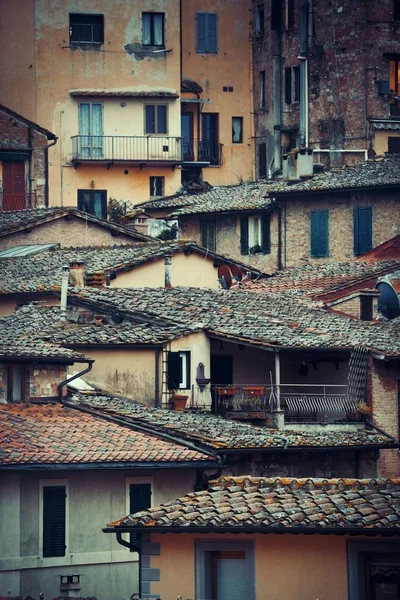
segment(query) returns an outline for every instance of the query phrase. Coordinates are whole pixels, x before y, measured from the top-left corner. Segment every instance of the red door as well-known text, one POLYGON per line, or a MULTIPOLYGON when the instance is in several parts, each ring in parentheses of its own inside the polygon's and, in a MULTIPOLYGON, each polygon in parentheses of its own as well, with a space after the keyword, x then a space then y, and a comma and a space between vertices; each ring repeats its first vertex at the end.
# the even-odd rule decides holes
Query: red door
POLYGON ((26 208, 25 193, 25 163, 22 161, 4 161, 2 166, 3 174, 3 210, 20 210, 26 208))

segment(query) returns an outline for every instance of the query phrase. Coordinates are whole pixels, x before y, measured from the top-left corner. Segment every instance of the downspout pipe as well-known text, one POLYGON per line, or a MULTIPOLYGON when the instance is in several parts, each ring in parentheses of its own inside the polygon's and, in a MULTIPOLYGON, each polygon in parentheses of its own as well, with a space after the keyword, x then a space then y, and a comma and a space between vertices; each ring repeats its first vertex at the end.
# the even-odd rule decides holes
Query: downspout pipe
POLYGON ((28 201, 28 207, 25 200, 25 208, 36 208, 32 206, 32 180, 33 182, 32 173, 32 162, 33 158, 32 143, 32 128, 29 124, 28 131, 28 147, 30 148, 28 164, 28 192, 29 196, 28 201))
POLYGON ((51 142, 44 147, 45 157, 45 207, 48 208, 49 206, 49 177, 48 156, 48 149, 56 144, 58 140, 58 137, 55 137, 51 142))
POLYGON ((370 421, 371 420, 366 419, 365 422, 367 426, 372 428, 374 429, 386 437, 388 437, 390 439, 398 446, 399 444, 395 437, 389 434, 381 428, 370 421))
POLYGON ((63 388, 71 382, 79 377, 80 377, 92 370, 93 363, 95 362, 94 359, 87 359, 88 367, 85 369, 66 379, 59 384, 58 389, 58 393, 59 401, 63 404, 64 404, 63 395, 63 388))
POLYGON ((156 408, 160 408, 160 386, 159 367, 161 351, 162 351, 158 346, 155 350, 155 375, 154 398, 154 403, 156 408))

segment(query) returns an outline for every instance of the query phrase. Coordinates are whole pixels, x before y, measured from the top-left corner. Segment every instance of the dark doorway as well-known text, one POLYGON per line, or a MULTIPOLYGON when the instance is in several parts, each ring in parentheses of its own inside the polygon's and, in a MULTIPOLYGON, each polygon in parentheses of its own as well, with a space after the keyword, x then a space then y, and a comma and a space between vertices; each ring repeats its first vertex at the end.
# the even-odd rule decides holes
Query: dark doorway
POLYGON ((229 355, 211 355, 211 384, 229 385, 233 383, 233 356, 229 355))
POLYGON ((218 132, 219 128, 219 115, 216 113, 202 113, 202 139, 200 147, 201 155, 201 159, 210 162, 211 165, 220 165, 219 136, 218 132))
POLYGON ((194 161, 195 159, 194 155, 193 138, 193 112, 182 112, 181 115, 181 124, 182 146, 182 153, 184 161, 194 161))
POLYGON ((3 161, 3 210, 22 210, 26 208, 25 191, 25 165, 24 161, 3 161))

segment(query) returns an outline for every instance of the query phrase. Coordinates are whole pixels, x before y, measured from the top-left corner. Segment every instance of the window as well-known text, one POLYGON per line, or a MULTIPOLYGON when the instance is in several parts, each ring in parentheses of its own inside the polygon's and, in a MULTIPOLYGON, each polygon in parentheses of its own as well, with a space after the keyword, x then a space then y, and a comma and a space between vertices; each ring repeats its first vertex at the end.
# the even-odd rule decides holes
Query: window
POLYGON ((300 66, 294 66, 285 68, 285 103, 290 105, 291 104, 300 101, 300 66))
POLYGON ((150 176, 150 197, 164 196, 164 184, 165 178, 162 176, 150 176))
POLYGON ((24 402, 26 395, 26 385, 27 381, 25 366, 21 364, 7 364, 5 367, 5 397, 8 403, 19 402, 24 402))
POLYGON ((79 117, 78 158, 83 159, 103 159, 103 104, 99 103, 79 103, 79 117))
POLYGON ((42 545, 43 557, 65 556, 66 552, 66 485, 44 485, 42 487, 42 545))
POLYGON ((354 252, 355 256, 363 254, 372 248, 372 207, 361 207, 359 208, 355 208, 353 212, 353 225, 354 247, 354 252))
POLYGON ((259 104, 260 108, 265 108, 266 104, 265 89, 265 71, 260 71, 259 84, 260 89, 259 104))
POLYGON ((213 252, 217 251, 216 250, 216 220, 205 220, 201 222, 200 226, 201 232, 201 246, 213 252))
POLYGON ((196 546, 195 566, 196 588, 196 598, 228 598, 232 600, 254 600, 254 570, 253 547, 252 543, 244 542, 209 542, 197 541, 196 546))
POLYGON ((243 143, 243 117, 232 117, 232 142, 235 143, 243 143))
POLYGON ((164 46, 164 13, 155 13, 147 12, 142 14, 142 45, 147 46, 164 46))
POLYGON ((265 254, 270 253, 270 214, 263 214, 265 215, 253 216, 243 216, 240 220, 240 238, 241 254, 243 255, 261 253, 265 254))
POLYGON ((320 210, 310 212, 310 257, 328 257, 329 253, 329 211, 325 210, 320 210))
POLYGON ((281 29, 282 21, 281 0, 271 0, 271 30, 277 30, 281 29))
POLYGON ((266 144, 265 142, 258 144, 258 177, 261 178, 265 178, 267 175, 267 161, 266 144))
POLYGON ((400 137, 396 137, 390 136, 388 138, 388 152, 389 154, 400 153, 400 137))
POLYGON ((69 14, 70 32, 70 43, 91 44, 104 44, 104 19, 103 15, 89 14, 69 14))
POLYGON ((256 37, 260 37, 264 36, 264 25, 265 19, 264 6, 263 4, 259 4, 256 8, 256 37))
POLYGON ((215 13, 196 13, 196 53, 218 53, 218 15, 215 13))
POLYGON ((388 541, 360 542, 352 541, 347 541, 348 573, 348 600, 365 600, 365 598, 377 600, 397 600, 400 596, 400 555, 398 543, 388 541))
POLYGON ((360 319, 364 321, 372 321, 373 319, 373 297, 371 296, 364 295, 360 295, 360 319))
POLYGON ((219 142, 219 114, 215 113, 202 113, 201 120, 201 126, 202 138, 199 150, 200 158, 202 160, 209 161, 211 165, 217 165, 221 164, 221 160, 219 142))
POLYGON ((168 389, 189 389, 191 385, 190 382, 190 351, 183 351, 181 352, 168 352, 168 377, 167 381, 168 389))
POLYGON ((391 97, 390 106, 390 112, 391 116, 400 116, 400 103, 398 99, 400 96, 400 59, 396 58, 391 60, 389 64, 390 86, 391 97))
MULTIPOLYGON (((129 514, 134 514, 137 512, 148 509, 152 506, 152 488, 151 483, 135 483, 133 484, 129 484, 129 514)), ((139 537, 138 533, 130 533, 130 543, 137 546, 139 543, 139 537)))
POLYGON ((400 19, 400 0, 393 0, 393 19, 397 21, 399 21, 400 19))
POLYGON ((103 219, 107 219, 107 190, 78 190, 78 209, 99 218, 103 219))
POLYGON ((289 30, 294 29, 294 12, 295 4, 294 0, 286 0, 286 29, 289 30))
POLYGON ((145 134, 167 134, 167 105, 145 105, 145 134))

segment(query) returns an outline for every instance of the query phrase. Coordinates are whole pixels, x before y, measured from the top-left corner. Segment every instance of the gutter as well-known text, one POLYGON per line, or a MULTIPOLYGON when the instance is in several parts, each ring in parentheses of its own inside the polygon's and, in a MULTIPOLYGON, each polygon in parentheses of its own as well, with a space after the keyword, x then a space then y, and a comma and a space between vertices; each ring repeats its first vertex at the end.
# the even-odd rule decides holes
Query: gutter
POLYGON ((383 435, 387 437, 393 441, 396 445, 396 447, 399 447, 399 443, 396 439, 396 438, 392 436, 378 426, 373 423, 370 420, 366 419, 365 422, 368 426, 374 429, 383 435))
POLYGON ((59 137, 55 137, 51 142, 44 147, 45 157, 45 207, 48 208, 49 206, 49 176, 48 155, 49 148, 57 144, 58 138, 59 137))
MULTIPOLYGON (((93 463, 53 463, 31 464, 16 464, 0 465, 0 472, 29 471, 40 471, 44 472, 53 471, 82 471, 126 469, 155 470, 167 468, 180 469, 206 469, 215 467, 215 461, 176 461, 175 462, 163 461, 156 462, 152 461, 147 463, 142 461, 138 462, 131 462, 133 461, 110 463, 105 462, 93 463)), ((99 414, 96 418, 102 418, 99 414)), ((66 408, 75 408, 68 406, 66 408)))
POLYGON ((61 382, 58 387, 58 392, 59 400, 64 406, 63 393, 63 388, 67 385, 74 380, 90 371, 91 371, 94 361, 95 363, 94 359, 86 359, 87 364, 88 362, 88 366, 87 368, 68 378, 61 382))

